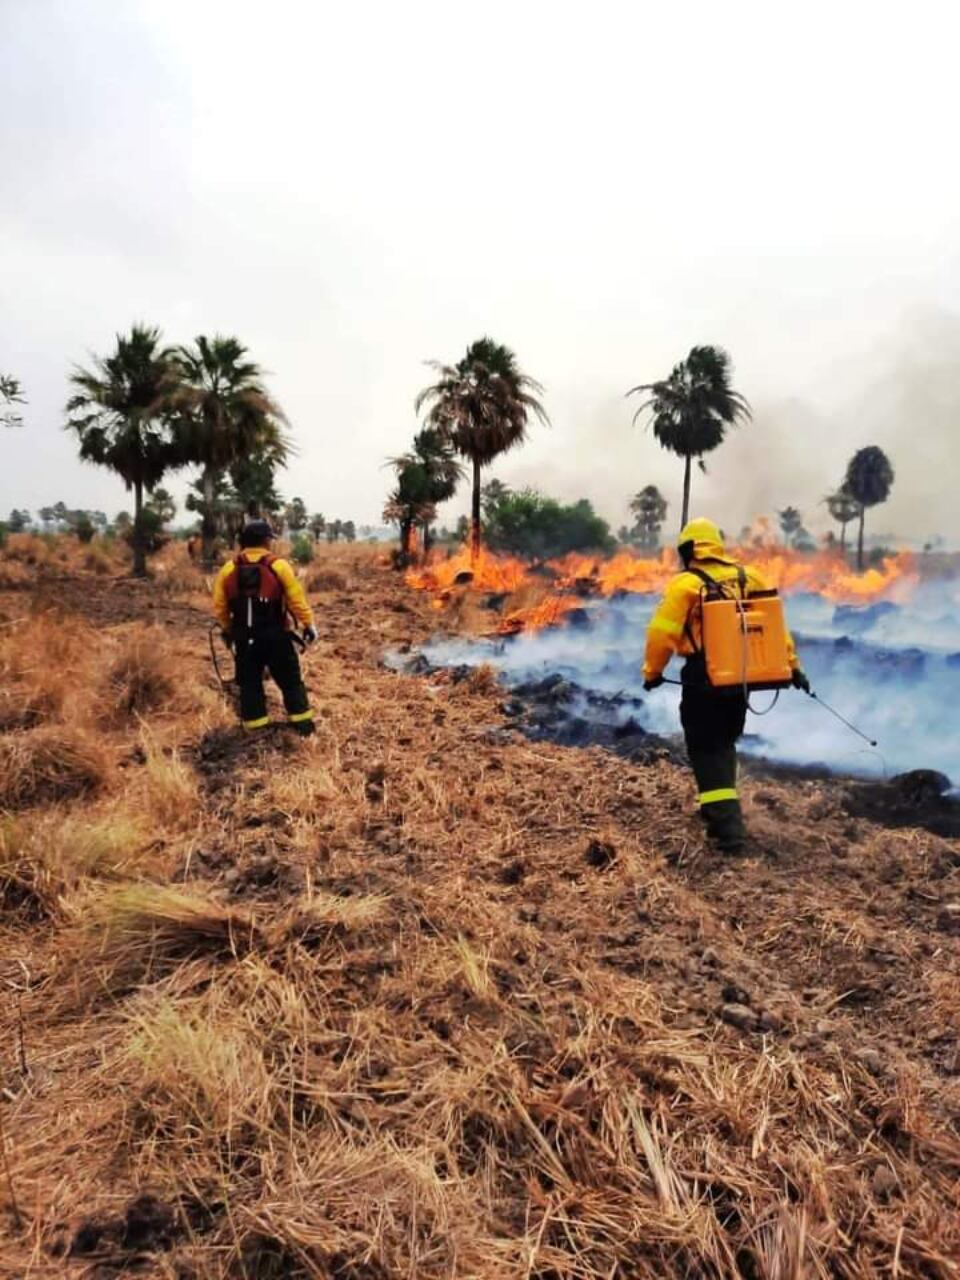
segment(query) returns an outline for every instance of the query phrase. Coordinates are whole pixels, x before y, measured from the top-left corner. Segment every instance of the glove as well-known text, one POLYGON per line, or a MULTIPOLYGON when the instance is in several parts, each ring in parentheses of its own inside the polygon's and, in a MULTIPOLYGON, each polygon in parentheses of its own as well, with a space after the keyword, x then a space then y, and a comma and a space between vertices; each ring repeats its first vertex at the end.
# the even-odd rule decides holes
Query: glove
POLYGON ((658 675, 645 680, 643 686, 644 691, 651 691, 661 686, 666 682, 662 675, 658 675))
POLYGON ((793 687, 808 694, 812 693, 809 679, 803 670, 799 668, 795 668, 792 673, 791 682, 793 687))
POLYGON ((305 644, 310 645, 314 643, 318 638, 318 634, 314 626, 310 625, 304 628, 303 637, 305 644))

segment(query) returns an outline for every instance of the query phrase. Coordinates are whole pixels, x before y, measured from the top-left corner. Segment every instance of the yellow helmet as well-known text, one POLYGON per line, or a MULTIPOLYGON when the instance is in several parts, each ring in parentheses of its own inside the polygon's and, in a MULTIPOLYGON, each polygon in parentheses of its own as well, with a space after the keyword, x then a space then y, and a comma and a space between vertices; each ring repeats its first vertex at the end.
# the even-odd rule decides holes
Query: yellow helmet
POLYGON ((682 530, 678 538, 677 548, 685 564, 694 559, 717 559, 726 556, 722 531, 714 522, 702 517, 691 520, 682 530))

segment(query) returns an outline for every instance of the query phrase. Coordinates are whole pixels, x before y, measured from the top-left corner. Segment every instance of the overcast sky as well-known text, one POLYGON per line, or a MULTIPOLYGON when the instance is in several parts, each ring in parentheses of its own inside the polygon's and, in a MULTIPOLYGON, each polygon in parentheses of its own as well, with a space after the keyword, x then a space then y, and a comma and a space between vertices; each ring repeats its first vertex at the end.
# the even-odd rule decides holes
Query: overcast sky
POLYGON ((755 415, 694 479, 694 508, 736 528, 752 514, 792 503, 825 528, 819 503, 858 446, 880 443, 898 470, 893 500, 872 524, 921 539, 952 525, 960 445, 960 271, 956 23, 947 4, 712 2, 559 4, 511 0, 336 4, 302 0, 0 0, 0 370, 19 376, 29 397, 23 430, 3 435, 0 510, 56 502, 116 511, 130 502, 115 476, 77 463, 74 442, 62 429, 68 371, 138 320, 158 325, 171 343, 218 331, 239 335, 262 365, 293 424, 300 455, 280 487, 328 516, 376 522, 389 481, 383 458, 403 450, 416 426, 412 399, 429 377, 425 359, 453 360, 484 332, 514 348, 524 369, 544 383, 551 422, 494 470, 508 484, 535 483, 564 498, 590 497, 615 526, 625 519, 627 497, 648 482, 660 483, 678 512, 681 464, 631 423, 627 387, 665 375, 695 342, 726 345, 755 415))

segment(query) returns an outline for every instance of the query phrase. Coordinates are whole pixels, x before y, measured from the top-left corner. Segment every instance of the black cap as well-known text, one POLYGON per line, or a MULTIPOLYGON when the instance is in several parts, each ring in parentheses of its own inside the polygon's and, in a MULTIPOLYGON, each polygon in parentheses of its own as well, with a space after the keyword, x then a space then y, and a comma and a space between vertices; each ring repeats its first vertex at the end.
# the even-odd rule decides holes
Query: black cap
POLYGON ((273 530, 268 522, 262 519, 255 519, 247 523, 241 531, 239 540, 242 548, 248 548, 266 545, 274 536, 273 530))

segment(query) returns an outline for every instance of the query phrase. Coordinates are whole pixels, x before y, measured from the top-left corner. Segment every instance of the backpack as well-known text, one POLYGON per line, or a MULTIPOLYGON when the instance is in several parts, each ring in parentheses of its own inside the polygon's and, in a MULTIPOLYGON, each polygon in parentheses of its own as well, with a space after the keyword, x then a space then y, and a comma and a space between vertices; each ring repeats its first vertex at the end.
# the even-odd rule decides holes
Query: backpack
POLYGON ((738 565, 736 584, 740 595, 726 589, 735 587, 733 580, 721 583, 695 566, 686 569, 704 583, 700 593, 701 648, 697 648, 688 620, 685 629, 696 658, 703 663, 707 683, 715 689, 741 691, 747 696, 752 689, 779 689, 791 684, 792 671, 788 646, 788 637, 782 602, 776 589, 748 591, 745 569, 738 565))
POLYGON ((282 628, 286 612, 286 598, 283 585, 272 566, 276 558, 269 554, 249 562, 242 551, 234 560, 234 566, 225 583, 225 591, 235 627, 254 633, 282 628))

